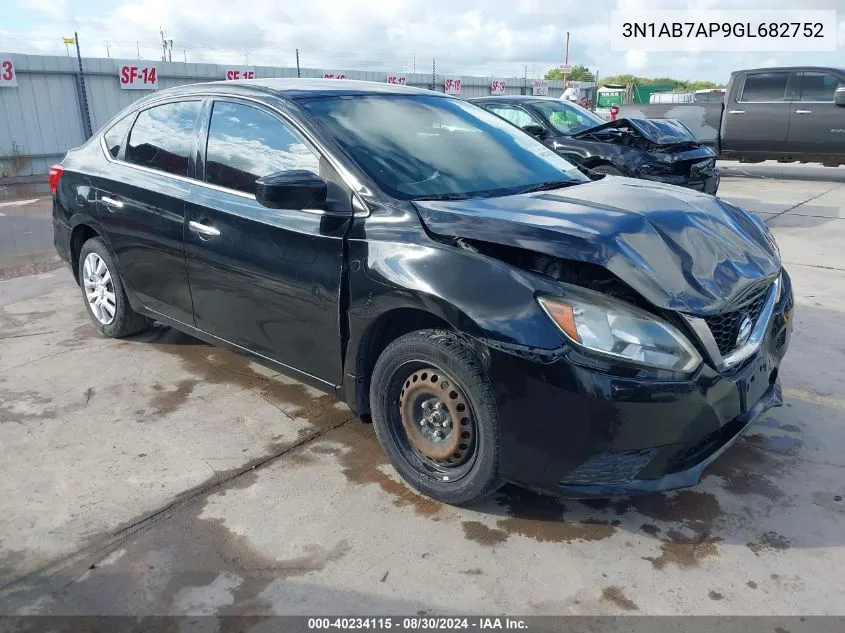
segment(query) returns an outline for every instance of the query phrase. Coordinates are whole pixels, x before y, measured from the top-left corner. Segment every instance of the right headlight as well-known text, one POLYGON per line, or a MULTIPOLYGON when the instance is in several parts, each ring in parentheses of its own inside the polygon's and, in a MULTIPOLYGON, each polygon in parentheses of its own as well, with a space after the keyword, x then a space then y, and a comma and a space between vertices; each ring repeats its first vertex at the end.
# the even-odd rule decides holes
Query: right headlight
POLYGON ((537 299, 544 310, 570 341, 578 345, 603 355, 617 358, 645 366, 682 372, 691 372, 699 366, 702 359, 696 349, 676 327, 639 308, 603 294, 567 285, 566 297, 541 296, 537 299))

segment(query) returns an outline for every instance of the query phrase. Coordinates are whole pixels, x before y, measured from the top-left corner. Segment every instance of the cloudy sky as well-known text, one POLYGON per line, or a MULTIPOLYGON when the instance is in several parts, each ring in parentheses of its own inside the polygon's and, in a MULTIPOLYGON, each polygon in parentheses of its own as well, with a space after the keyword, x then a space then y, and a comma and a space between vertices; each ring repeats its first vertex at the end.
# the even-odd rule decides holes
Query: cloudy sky
POLYGON ((66 54, 60 38, 78 30, 83 56, 130 58, 160 59, 160 26, 173 41, 173 61, 294 66, 296 48, 300 48, 301 66, 329 71, 347 69, 430 73, 433 57, 439 74, 472 74, 496 76, 521 76, 526 66, 529 76, 542 75, 549 67, 562 63, 566 32, 571 32, 569 62, 585 64, 603 76, 624 72, 725 82, 731 70, 766 65, 807 64, 845 66, 845 0, 767 0, 764 6, 759 0, 467 0, 311 0, 305 2, 204 0, 5 0, 0 7, 0 52, 66 54), (832 53, 637 53, 611 52, 609 39, 611 9, 717 9, 794 8, 799 5, 807 9, 837 9, 838 49, 832 53))

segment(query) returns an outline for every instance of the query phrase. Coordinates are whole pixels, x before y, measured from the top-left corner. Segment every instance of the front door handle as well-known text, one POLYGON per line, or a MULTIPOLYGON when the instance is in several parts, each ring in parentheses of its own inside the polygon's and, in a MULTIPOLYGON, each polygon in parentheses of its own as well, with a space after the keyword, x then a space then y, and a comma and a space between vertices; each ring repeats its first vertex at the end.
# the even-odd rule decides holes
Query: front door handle
POLYGON ((730 109, 729 114, 743 114, 746 112, 743 110, 731 110, 730 109))
POLYGON ((117 209, 123 208, 124 204, 123 202, 113 198, 106 196, 102 196, 101 201, 106 204, 117 209))
POLYGON ((221 234, 219 230, 211 226, 206 225, 198 222, 193 221, 189 221, 189 229, 194 231, 201 235, 210 236, 218 236, 221 234))
POLYGON ((807 110, 799 109, 800 110, 795 110, 795 114, 811 114, 812 112, 811 110, 807 110))

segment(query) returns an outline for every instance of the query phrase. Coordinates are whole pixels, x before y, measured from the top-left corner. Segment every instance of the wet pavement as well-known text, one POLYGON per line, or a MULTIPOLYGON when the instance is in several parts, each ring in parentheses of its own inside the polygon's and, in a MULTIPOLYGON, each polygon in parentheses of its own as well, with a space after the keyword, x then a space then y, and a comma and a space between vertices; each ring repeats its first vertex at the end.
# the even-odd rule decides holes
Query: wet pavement
POLYGON ((246 359, 163 327, 120 342, 100 338, 89 324, 78 289, 65 269, 0 282, 0 614, 414 614, 418 613, 621 614, 842 614, 845 579, 845 458, 840 448, 845 440, 845 334, 842 327, 845 310, 845 183, 837 175, 821 180, 801 168, 736 165, 725 173, 721 195, 766 217, 778 240, 796 290, 795 334, 781 373, 787 403, 771 412, 709 469, 700 486, 671 494, 582 502, 541 496, 510 486, 476 508, 458 509, 422 497, 403 484, 384 458, 370 426, 360 423, 344 405, 246 359))

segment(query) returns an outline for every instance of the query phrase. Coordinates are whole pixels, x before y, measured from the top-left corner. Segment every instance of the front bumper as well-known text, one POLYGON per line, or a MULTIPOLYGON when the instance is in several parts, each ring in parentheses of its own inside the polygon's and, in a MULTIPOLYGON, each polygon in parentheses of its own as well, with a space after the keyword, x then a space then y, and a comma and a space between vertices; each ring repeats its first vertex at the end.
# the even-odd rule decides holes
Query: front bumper
POLYGON ((777 372, 791 337, 793 301, 791 283, 784 271, 784 287, 759 350, 739 366, 722 375, 706 363, 686 381, 663 381, 621 376, 583 366, 565 357, 549 362, 491 349, 489 374, 493 382, 499 409, 501 439, 500 472, 502 479, 542 492, 571 497, 604 497, 669 490, 697 484, 705 468, 767 410, 782 404, 777 372))
POLYGON ((688 175, 664 175, 642 174, 638 175, 640 178, 677 186, 688 188, 708 194, 712 195, 716 195, 720 182, 720 174, 718 168, 712 168, 714 169, 688 175))

